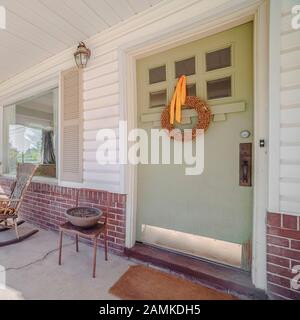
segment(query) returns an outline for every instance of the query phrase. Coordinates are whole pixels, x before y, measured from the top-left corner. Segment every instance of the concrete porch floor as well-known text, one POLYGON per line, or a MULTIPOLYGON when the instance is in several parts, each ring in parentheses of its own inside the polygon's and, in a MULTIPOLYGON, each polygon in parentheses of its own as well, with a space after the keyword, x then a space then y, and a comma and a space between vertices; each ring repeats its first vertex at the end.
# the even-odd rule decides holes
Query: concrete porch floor
MULTIPOLYGON (((76 299, 90 299, 97 300, 108 299, 112 300, 118 298, 108 293, 108 290, 133 263, 129 259, 111 254, 108 255, 107 263, 104 258, 104 250, 98 248, 97 259, 97 270, 96 279, 92 279, 92 257, 93 251, 91 247, 83 243, 79 243, 79 253, 76 253, 74 240, 65 235, 62 259, 62 266, 58 266, 58 234, 50 231, 41 230, 30 238, 20 243, 5 247, 0 247, 0 264, 6 269, 6 289, 0 289, 0 300, 13 299, 28 299, 32 300, 41 299, 45 300, 50 299, 63 300, 76 299)), ((24 228, 37 229, 29 225, 22 227, 24 228)), ((5 232, 1 234, 1 238, 3 238, 5 232)))

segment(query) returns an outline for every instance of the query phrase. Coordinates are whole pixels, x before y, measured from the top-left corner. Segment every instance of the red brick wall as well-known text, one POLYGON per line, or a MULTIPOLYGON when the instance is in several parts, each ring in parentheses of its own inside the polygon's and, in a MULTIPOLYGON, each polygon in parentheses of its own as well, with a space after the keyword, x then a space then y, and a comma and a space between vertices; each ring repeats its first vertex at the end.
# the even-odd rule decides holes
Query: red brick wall
MULTIPOLYGON (((65 221, 64 212, 75 205, 75 193, 76 189, 71 188, 61 187, 54 185, 42 183, 32 182, 27 190, 20 212, 23 219, 43 229, 58 230, 58 225, 65 221)), ((109 205, 108 224, 108 245, 110 250, 117 254, 123 254, 125 243, 125 223, 126 195, 113 194, 111 204, 109 205)), ((106 203, 105 192, 85 189, 80 196, 79 205, 96 207, 103 210, 106 208, 106 203)), ((4 190, 7 194, 12 180, 4 178, 0 178, 0 193, 4 190)), ((103 240, 101 237, 100 246, 103 246, 103 240)))
POLYGON ((296 274, 292 273, 292 270, 295 265, 300 265, 300 217, 293 216, 282 214, 268 213, 267 220, 267 269, 268 291, 270 298, 277 299, 293 299, 300 300, 300 291, 292 289, 291 284, 291 279, 295 277, 296 274))

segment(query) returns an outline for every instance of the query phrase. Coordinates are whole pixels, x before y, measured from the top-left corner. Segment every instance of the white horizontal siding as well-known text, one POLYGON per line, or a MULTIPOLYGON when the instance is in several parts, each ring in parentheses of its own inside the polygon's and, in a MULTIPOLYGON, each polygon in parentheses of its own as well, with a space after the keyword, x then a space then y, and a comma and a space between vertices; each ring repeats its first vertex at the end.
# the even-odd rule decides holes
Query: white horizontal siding
POLYGON ((84 101, 84 110, 95 110, 104 107, 108 108, 107 107, 120 104, 119 103, 119 92, 118 94, 114 94, 110 96, 106 96, 98 98, 88 101, 84 101))
MULTIPOLYGON (((84 131, 84 141, 95 141, 96 139, 96 135, 97 137, 98 130, 93 130, 89 131, 84 131)), ((118 137, 118 128, 111 128, 109 129, 113 129, 117 137, 118 137)))
POLYGON ((281 38, 281 44, 282 50, 291 50, 300 46, 300 39, 298 31, 293 30, 285 34, 283 34, 281 38))
POLYGON ((299 161, 299 165, 288 164, 284 164, 284 161, 281 167, 281 178, 289 178, 294 179, 292 178, 300 179, 300 163, 299 161))
POLYGON ((102 172, 107 172, 119 173, 121 169, 120 165, 117 165, 109 164, 99 166, 99 164, 95 161, 86 161, 84 164, 84 170, 88 172, 88 171, 93 172, 97 171, 102 172))
POLYGON ((300 56, 298 50, 291 50, 293 51, 282 52, 281 57, 281 65, 282 71, 289 70, 295 70, 297 67, 299 70, 300 66, 300 56))
POLYGON ((300 107, 298 108, 285 109, 281 110, 281 120, 285 125, 289 124, 300 123, 300 107))
POLYGON ((97 130, 109 128, 114 128, 118 126, 119 120, 119 116, 115 116, 117 117, 109 117, 101 119, 94 120, 84 121, 84 130, 88 131, 91 130, 97 130))
MULTIPOLYGON (((300 92, 299 88, 293 88, 295 89, 291 89, 284 91, 282 91, 281 96, 281 101, 282 105, 290 106, 293 105, 299 104, 300 98, 300 92)), ((300 54, 300 49, 299 52, 300 54)), ((299 35, 300 37, 300 34, 299 35)))
POLYGON ((291 21, 292 17, 291 10, 292 6, 296 4, 295 1, 285 0, 282 3, 281 33, 281 128, 280 137, 281 141, 280 154, 280 211, 288 213, 300 213, 300 30, 293 30, 291 26, 291 21))
POLYGON ((300 188, 298 188, 298 185, 299 181, 290 181, 290 183, 288 179, 284 180, 280 183, 281 189, 281 196, 284 197, 296 199, 300 201, 300 188))
POLYGON ((281 147, 280 154, 282 160, 285 161, 290 161, 295 162, 299 161, 300 163, 300 146, 283 146, 285 147, 281 147))
POLYGON ((296 213, 300 212, 300 202, 295 201, 291 200, 281 200, 280 203, 281 209, 283 212, 292 213, 296 213))
POLYGON ((105 118, 111 116, 118 116, 119 114, 119 106, 117 105, 113 106, 112 106, 100 108, 92 110, 86 110, 84 113, 84 120, 88 121, 91 120, 95 120, 105 118))
POLYGON ((281 84, 283 88, 292 87, 293 87, 297 86, 299 90, 300 86, 300 68, 298 69, 290 70, 290 71, 282 73, 281 84))
POLYGON ((281 128, 281 142, 285 144, 292 143, 292 144, 300 142, 300 127, 289 127, 285 128, 281 128))
POLYGON ((96 79, 86 80, 84 83, 84 90, 89 90, 97 88, 100 88, 111 84, 118 83, 119 77, 119 76, 118 72, 113 72, 106 75, 97 77, 96 79))
POLYGON ((109 62, 104 64, 101 63, 101 57, 101 56, 97 59, 93 59, 96 64, 99 59, 100 61, 99 61, 101 64, 91 68, 87 69, 86 70, 84 74, 84 80, 86 81, 99 78, 100 77, 104 75, 110 74, 110 73, 118 71, 118 61, 109 62))

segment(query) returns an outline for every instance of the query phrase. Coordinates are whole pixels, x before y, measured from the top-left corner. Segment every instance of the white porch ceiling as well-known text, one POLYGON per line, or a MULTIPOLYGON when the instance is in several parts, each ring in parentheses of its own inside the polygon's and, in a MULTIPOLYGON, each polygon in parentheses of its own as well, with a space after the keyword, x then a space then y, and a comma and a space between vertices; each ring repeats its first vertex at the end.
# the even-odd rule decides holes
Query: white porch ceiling
POLYGON ((157 4, 164 0, 0 0, 0 4, 6 8, 6 14, 7 26, 6 30, 0 30, 0 83, 8 79, 32 66, 66 49, 78 44, 78 42, 84 40, 113 26, 157 4))

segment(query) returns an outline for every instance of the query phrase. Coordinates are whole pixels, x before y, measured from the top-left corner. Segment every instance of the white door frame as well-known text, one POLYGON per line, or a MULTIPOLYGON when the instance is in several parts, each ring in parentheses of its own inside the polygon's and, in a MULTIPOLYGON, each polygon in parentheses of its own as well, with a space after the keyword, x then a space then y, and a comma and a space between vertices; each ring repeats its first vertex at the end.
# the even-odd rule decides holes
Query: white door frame
MULTIPOLYGON (((137 99, 136 76, 136 61, 141 58, 208 36, 253 20, 254 24, 254 130, 254 186, 253 209, 253 237, 252 280, 255 286, 262 289, 266 289, 266 242, 265 221, 267 206, 267 178, 268 166, 266 149, 259 148, 259 140, 268 138, 268 127, 267 118, 269 106, 268 101, 268 23, 269 19, 268 10, 269 1, 265 0, 259 1, 251 0, 237 7, 236 2, 232 1, 232 7, 225 12, 217 8, 213 12, 213 19, 202 19, 199 15, 199 19, 191 24, 187 22, 178 24, 176 30, 159 35, 155 34, 149 39, 136 40, 119 49, 120 81, 121 119, 128 122, 128 131, 137 127, 137 99)), ((128 196, 126 214, 126 248, 133 247, 135 243, 136 229, 137 185, 137 166, 129 165, 123 167, 121 173, 124 183, 124 191, 128 196)))

